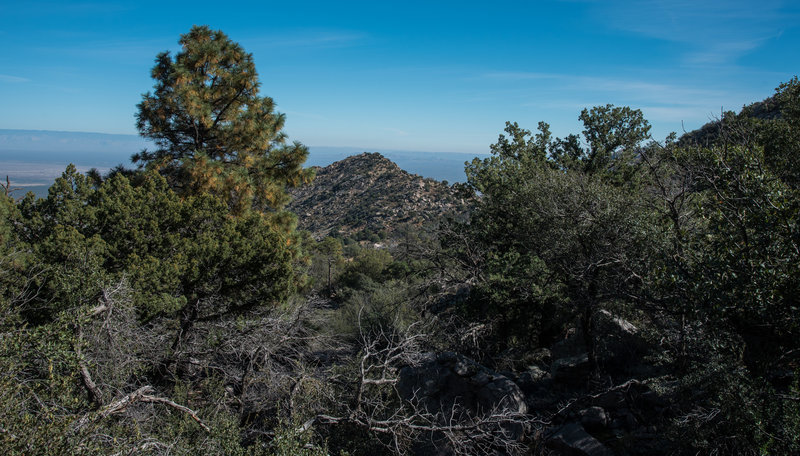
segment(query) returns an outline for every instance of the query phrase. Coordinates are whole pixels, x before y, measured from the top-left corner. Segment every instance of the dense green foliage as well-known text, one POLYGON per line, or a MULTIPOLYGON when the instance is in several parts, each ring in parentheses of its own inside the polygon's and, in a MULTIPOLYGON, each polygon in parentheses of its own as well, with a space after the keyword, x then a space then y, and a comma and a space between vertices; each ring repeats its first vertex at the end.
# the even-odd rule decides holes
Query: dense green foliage
POLYGON ((151 74, 156 83, 153 93, 146 93, 138 106, 137 127, 142 135, 155 141, 158 149, 134 155, 134 161, 163 172, 175 188, 191 192, 212 192, 226 200, 234 212, 238 213, 252 207, 265 211, 278 211, 289 201, 285 189, 308 182, 312 176, 311 171, 302 168, 309 151, 299 143, 286 145, 286 135, 282 131, 285 115, 274 112, 274 100, 259 95, 259 83, 252 56, 220 31, 212 31, 206 26, 196 26, 179 40, 182 50, 173 58, 166 52, 159 54, 151 74))
POLYGON ((159 56, 154 76, 158 81, 155 95, 147 95, 140 106, 139 127, 144 135, 155 140, 160 149, 137 156, 147 169, 136 171, 115 169, 105 178, 94 172, 79 174, 71 164, 41 200, 30 194, 18 203, 4 196, 0 202, 0 370, 0 437, 4 454, 108 454, 120 451, 147 454, 323 454, 323 450, 295 433, 286 414, 265 424, 247 417, 259 415, 262 405, 250 404, 248 409, 219 406, 224 402, 270 383, 260 374, 246 372, 262 365, 264 361, 251 359, 249 337, 266 341, 264 330, 290 336, 301 329, 278 329, 291 324, 282 316, 296 307, 290 300, 305 283, 301 236, 294 231, 292 217, 279 211, 287 199, 285 187, 299 184, 311 175, 300 167, 308 152, 301 145, 283 146, 283 116, 272 112, 272 99, 258 97, 258 84, 251 57, 220 33, 197 26, 181 39, 184 49, 173 63, 165 53, 159 56), (269 427, 270 439, 244 434, 269 427), (227 388, 236 381, 242 385, 235 394, 227 388))
MULTIPOLYGON (((226 204, 207 194, 179 199, 160 175, 150 172, 138 176, 136 185, 120 173, 97 185, 70 167, 53 185, 47 198, 38 200, 28 197, 16 206, 4 206, 9 213, 4 231, 4 279, 14 277, 18 286, 7 286, 3 304, 3 354, 9 379, 15 379, 6 391, 23 404, 37 396, 43 405, 32 408, 17 404, 34 420, 52 420, 51 425, 42 428, 53 435, 26 434, 22 428, 6 427, 14 435, 48 439, 70 446, 86 436, 71 440, 68 426, 74 426, 88 407, 80 388, 81 349, 96 353, 101 347, 86 345, 83 332, 93 332, 95 314, 130 315, 118 323, 109 315, 104 324, 114 324, 111 343, 127 345, 107 347, 121 356, 92 367, 96 379, 119 390, 143 382, 182 385, 188 344, 197 338, 195 326, 221 323, 260 308, 273 308, 289 299, 299 283, 297 248, 285 233, 276 230, 257 212, 232 218, 226 204), (121 296, 115 296, 113 290, 125 290, 121 296)), ((19 441, 19 445, 45 446, 44 442, 19 441)), ((99 398, 89 395, 90 402, 100 407, 99 398)), ((48 447, 59 454, 58 446, 48 447)))
POLYGON ((648 127, 640 112, 608 106, 583 111, 585 148, 573 136, 551 140, 547 124, 540 123, 537 135, 510 123, 487 159, 473 161, 467 168, 469 184, 476 194, 476 208, 468 225, 461 229, 472 242, 468 251, 455 243, 454 255, 464 264, 477 264, 476 285, 466 307, 473 319, 488 316, 504 346, 531 349, 552 344, 565 328, 579 325, 594 375, 620 373, 601 365, 597 348, 606 336, 597 331, 595 319, 600 309, 634 317, 650 328, 666 349, 658 369, 678 377, 694 399, 682 407, 717 411, 713 414, 676 421, 677 448, 712 448, 730 452, 799 452, 797 382, 800 321, 797 304, 800 256, 800 196, 797 185, 799 83, 795 79, 777 89, 781 116, 761 119, 728 112, 720 123, 720 135, 706 145, 691 145, 668 138, 666 143, 646 142, 648 127))
POLYGON ((492 148, 493 156, 483 160, 476 159, 467 167, 468 183, 481 196, 471 223, 473 243, 484 250, 486 282, 478 287, 476 301, 481 307, 481 312, 496 316, 507 334, 527 345, 539 343, 538 337, 541 331, 552 337, 557 321, 541 319, 561 316, 562 312, 582 314, 584 336, 593 357, 592 317, 598 306, 630 293, 637 285, 637 259, 643 255, 640 249, 646 248, 640 238, 647 236, 648 215, 640 210, 635 191, 629 188, 637 184, 629 176, 636 165, 630 161, 635 149, 645 139, 649 127, 639 112, 607 106, 582 112, 588 149, 573 148, 566 152, 563 145, 575 143, 574 139, 552 139, 547 124, 541 122, 536 137, 516 124, 507 123, 506 132, 492 148))
POLYGON ((259 214, 251 212, 239 217, 232 217, 223 203, 208 194, 179 198, 158 174, 148 173, 137 176, 138 185, 132 185, 129 179, 119 173, 95 188, 89 180, 71 167, 52 186, 48 198, 37 200, 29 198, 19 203, 23 240, 33 246, 46 272, 40 276, 42 291, 37 299, 29 304, 30 308, 55 312, 92 302, 98 284, 125 277, 130 285, 141 292, 135 303, 143 320, 163 315, 198 314, 205 318, 215 317, 286 299, 295 288, 296 280, 292 265, 298 254, 289 237, 272 229, 259 214))

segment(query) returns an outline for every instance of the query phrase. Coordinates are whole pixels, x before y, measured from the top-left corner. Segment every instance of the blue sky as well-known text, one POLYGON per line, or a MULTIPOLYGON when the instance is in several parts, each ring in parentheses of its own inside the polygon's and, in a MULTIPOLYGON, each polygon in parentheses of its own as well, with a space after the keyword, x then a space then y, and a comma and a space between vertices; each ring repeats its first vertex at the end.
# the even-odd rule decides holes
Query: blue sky
POLYGON ((223 31, 254 55, 264 94, 272 97, 287 116, 286 132, 294 139, 311 146, 352 146, 368 150, 387 149, 484 153, 509 119, 533 130, 540 119, 549 122, 557 136, 580 131, 578 115, 582 108, 607 103, 641 108, 652 124, 655 138, 698 127, 724 109, 735 109, 771 95, 775 87, 800 72, 800 8, 795 1, 597 1, 589 0, 510 2, 381 1, 357 2, 240 2, 21 2, 0 1, 0 128, 123 133, 135 133, 134 112, 142 94, 153 88, 149 73, 158 51, 178 51, 177 39, 195 24, 207 24, 223 31))

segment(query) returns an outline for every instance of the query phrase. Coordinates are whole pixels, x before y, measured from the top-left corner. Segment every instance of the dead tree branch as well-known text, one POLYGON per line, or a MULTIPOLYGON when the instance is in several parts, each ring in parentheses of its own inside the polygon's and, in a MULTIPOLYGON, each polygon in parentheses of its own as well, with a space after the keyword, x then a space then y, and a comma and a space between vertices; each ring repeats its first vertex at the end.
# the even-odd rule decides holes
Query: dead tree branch
POLYGON ((153 390, 152 386, 144 386, 129 394, 107 405, 95 414, 88 414, 81 418, 72 428, 75 433, 88 424, 96 422, 113 415, 120 414, 124 412, 130 407, 140 402, 147 403, 154 403, 166 405, 189 415, 205 432, 211 432, 211 430, 199 417, 196 412, 186 407, 168 399, 152 395, 153 390))
POLYGON ((533 417, 509 408, 502 402, 489 410, 468 410, 457 403, 445 405, 437 410, 431 410, 429 401, 415 393, 410 398, 402 396, 398 389, 401 369, 406 366, 418 366, 425 358, 423 351, 429 328, 418 321, 404 329, 396 329, 401 325, 390 325, 391 329, 371 327, 368 331, 360 325, 360 343, 361 349, 355 371, 353 400, 345 406, 346 412, 339 415, 319 414, 298 428, 296 432, 306 432, 315 424, 322 425, 350 424, 384 437, 385 444, 396 453, 404 455, 412 444, 426 441, 435 446, 444 446, 454 455, 495 454, 498 450, 506 454, 522 454, 525 450, 522 438, 528 428, 545 424, 533 417))

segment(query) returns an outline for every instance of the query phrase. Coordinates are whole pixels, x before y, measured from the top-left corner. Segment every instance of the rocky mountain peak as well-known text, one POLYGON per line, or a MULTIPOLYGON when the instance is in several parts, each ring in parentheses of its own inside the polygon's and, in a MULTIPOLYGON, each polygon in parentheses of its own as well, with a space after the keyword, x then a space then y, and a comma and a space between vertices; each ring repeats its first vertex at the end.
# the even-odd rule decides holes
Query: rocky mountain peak
POLYGON ((308 230, 317 238, 332 234, 349 235, 363 230, 392 232, 397 226, 404 224, 420 225, 464 204, 455 195, 454 189, 441 182, 409 173, 379 153, 364 153, 349 157, 322 168, 316 167, 316 177, 312 184, 292 191, 293 200, 288 209, 297 214, 300 228, 308 230))

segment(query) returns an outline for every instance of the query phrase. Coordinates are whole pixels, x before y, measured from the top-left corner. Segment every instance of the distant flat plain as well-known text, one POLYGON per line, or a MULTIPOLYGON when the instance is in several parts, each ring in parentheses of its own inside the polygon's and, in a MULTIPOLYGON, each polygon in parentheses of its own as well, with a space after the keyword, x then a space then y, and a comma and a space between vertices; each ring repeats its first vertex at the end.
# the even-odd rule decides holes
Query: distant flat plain
MULTIPOLYGON (((14 130, 0 129, 0 179, 5 183, 7 175, 12 188, 18 188, 12 195, 19 198, 29 191, 40 197, 45 196, 54 179, 61 175, 68 164, 73 163, 81 173, 95 167, 102 173, 119 164, 128 167, 133 167, 130 161, 131 154, 153 146, 139 136, 96 133, 46 131, 42 130, 14 130)), ((436 152, 385 150, 371 150, 355 147, 309 146, 309 157, 305 166, 325 166, 341 159, 364 152, 379 152, 396 163, 401 168, 411 173, 438 180, 445 180, 452 183, 465 181, 464 163, 473 159, 475 154, 452 152, 436 152)), ((482 158, 488 154, 479 154, 482 158)))

